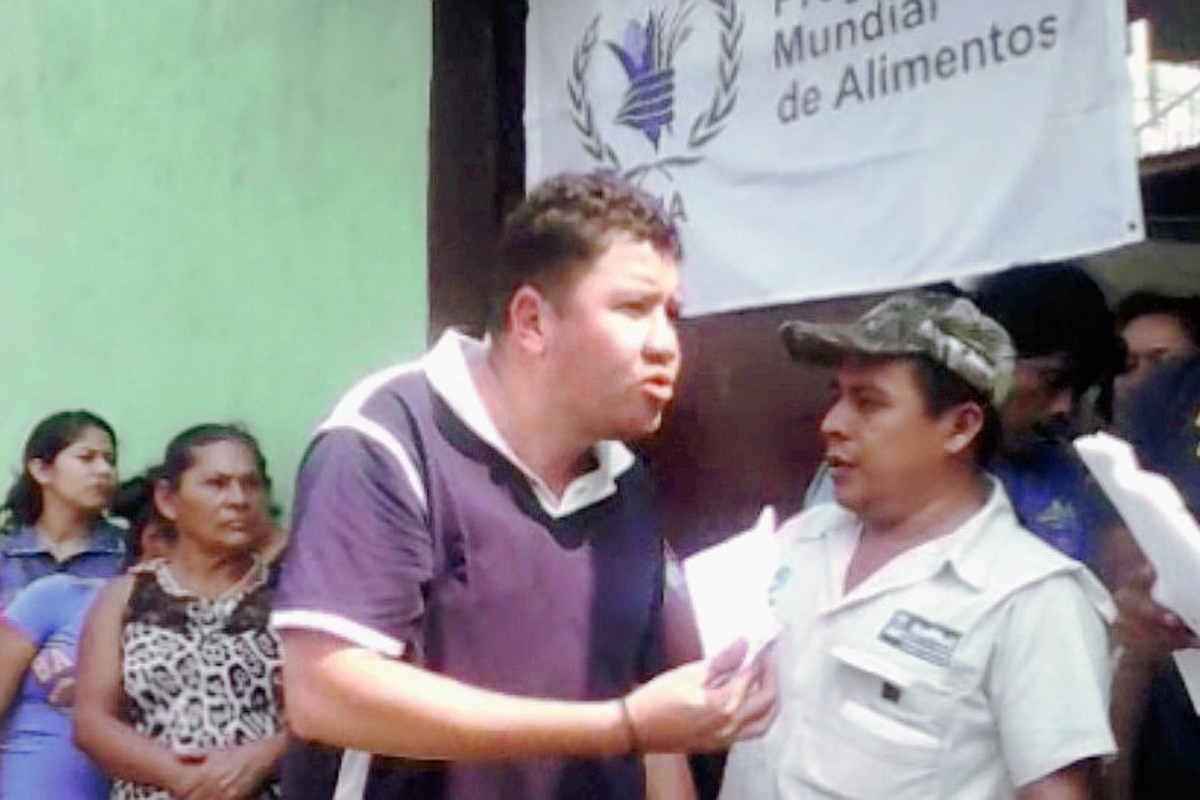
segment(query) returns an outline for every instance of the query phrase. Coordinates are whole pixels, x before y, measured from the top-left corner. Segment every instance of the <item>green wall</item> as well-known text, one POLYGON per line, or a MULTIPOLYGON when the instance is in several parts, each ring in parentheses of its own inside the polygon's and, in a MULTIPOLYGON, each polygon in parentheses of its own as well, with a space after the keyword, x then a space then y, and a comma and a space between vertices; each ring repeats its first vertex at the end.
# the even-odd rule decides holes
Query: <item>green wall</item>
POLYGON ((68 407, 89 407, 109 419, 119 431, 122 475, 131 475, 159 457, 168 438, 191 423, 212 420, 242 420, 261 437, 284 502, 308 434, 338 395, 363 373, 421 352, 425 329, 425 211, 430 23, 429 0, 0 0, 0 366, 0 464, 15 471, 25 434, 41 415, 68 407))

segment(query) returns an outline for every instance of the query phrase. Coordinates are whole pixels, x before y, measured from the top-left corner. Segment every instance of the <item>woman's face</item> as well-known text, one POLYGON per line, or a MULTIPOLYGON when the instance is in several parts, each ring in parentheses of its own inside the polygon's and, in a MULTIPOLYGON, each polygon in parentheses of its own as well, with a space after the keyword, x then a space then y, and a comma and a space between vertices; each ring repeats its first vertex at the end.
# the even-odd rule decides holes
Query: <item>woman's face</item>
POLYGON ((173 523, 180 545, 188 544, 206 552, 233 553, 250 551, 258 544, 264 524, 266 501, 264 483, 252 451, 239 441, 218 441, 192 448, 192 465, 181 474, 176 490, 162 485, 156 493, 156 501, 160 514, 173 523))
POLYGON ((97 515, 104 511, 111 502, 117 479, 114 444, 108 433, 98 427, 88 427, 69 445, 62 450, 49 462, 38 459, 31 460, 28 465, 29 473, 41 488, 43 509, 53 505, 62 505, 84 515, 97 515))
POLYGON ((1114 384, 1118 402, 1126 403, 1138 387, 1164 362, 1185 357, 1193 353, 1196 349, 1183 323, 1173 315, 1164 313, 1147 313, 1131 319, 1122 330, 1121 335, 1126 345, 1127 356, 1124 372, 1116 377, 1114 384))

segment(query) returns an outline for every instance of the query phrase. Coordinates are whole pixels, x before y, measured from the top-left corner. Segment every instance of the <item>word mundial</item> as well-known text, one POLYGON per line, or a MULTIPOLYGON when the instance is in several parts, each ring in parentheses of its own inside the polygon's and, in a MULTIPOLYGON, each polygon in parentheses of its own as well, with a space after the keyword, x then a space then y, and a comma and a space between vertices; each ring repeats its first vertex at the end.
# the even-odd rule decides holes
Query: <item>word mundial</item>
MULTIPOLYGON (((836 110, 903 93, 993 67, 1027 56, 1036 50, 1051 50, 1058 42, 1058 16, 1049 13, 1035 22, 1004 25, 992 22, 986 32, 958 41, 942 43, 923 52, 902 54, 875 51, 871 55, 850 60, 842 67, 835 92, 825 92, 825 88, 796 78, 790 81, 776 108, 781 122, 788 123, 816 115, 826 108, 836 110)), ((879 44, 904 33, 938 22, 938 0, 840 0, 848 12, 844 18, 812 24, 803 22, 775 29, 773 63, 777 71, 802 68, 839 54, 851 58, 851 51, 879 44)), ((838 0, 773 0, 776 18, 813 7, 831 6, 838 0)))

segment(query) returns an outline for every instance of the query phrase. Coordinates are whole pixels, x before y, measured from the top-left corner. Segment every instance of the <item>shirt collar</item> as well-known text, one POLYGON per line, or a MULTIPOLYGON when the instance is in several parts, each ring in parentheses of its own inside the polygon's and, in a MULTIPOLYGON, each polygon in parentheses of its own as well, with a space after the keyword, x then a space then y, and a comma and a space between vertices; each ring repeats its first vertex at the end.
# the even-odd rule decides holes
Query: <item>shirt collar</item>
POLYGON ((988 473, 985 478, 990 487, 989 497, 985 504, 952 534, 946 550, 946 560, 962 580, 977 590, 985 589, 994 563, 994 547, 1001 544, 1003 537, 987 536, 987 532, 997 523, 1007 518, 1014 528, 1019 525, 1010 501, 1000 481, 988 473))
MULTIPOLYGON (((1000 537, 988 536, 988 532, 999 518, 1006 514, 1012 517, 1012 525, 1017 525, 1012 507, 999 481, 987 474, 989 494, 984 504, 954 530, 947 534, 922 543, 902 553, 850 592, 832 601, 834 607, 856 603, 892 589, 926 579, 946 569, 976 591, 986 588, 994 555, 992 551, 1000 542, 1000 537)), ((852 513, 843 509, 843 513, 825 534, 833 547, 830 566, 838 581, 842 580, 861 532, 862 522, 852 513)))
POLYGON ((594 446, 593 453, 597 465, 595 469, 571 482, 559 499, 538 475, 518 458, 501 435, 486 408, 470 371, 469 360, 483 358, 491 344, 491 339, 475 339, 449 328, 422 360, 423 369, 434 390, 447 404, 458 418, 476 435, 512 463, 528 480, 541 506, 552 517, 561 518, 604 499, 616 492, 616 479, 634 465, 635 458, 625 445, 616 441, 601 441, 594 446))
MULTIPOLYGON (((1019 521, 1002 483, 993 476, 987 475, 992 488, 988 502, 953 535, 955 539, 948 552, 947 561, 959 578, 976 590, 984 590, 994 583, 1011 578, 1011 574, 997 573, 997 564, 1006 563, 1012 568, 1013 562, 1002 557, 1001 552, 1007 547, 1011 535, 1020 530, 1029 536, 1033 536, 1019 521)), ((1117 615, 1116 608, 1107 590, 1091 572, 1079 563, 1043 544, 1058 556, 1059 561, 1049 562, 1033 557, 1031 550, 1026 565, 1045 574, 1066 567, 1074 575, 1085 595, 1109 624, 1114 623, 1117 615)))
MULTIPOLYGON (((123 532, 106 521, 101 521, 92 527, 85 545, 76 555, 84 553, 105 554, 122 554, 125 548, 123 532)), ((3 551, 10 555, 27 556, 50 553, 49 549, 38 538, 36 528, 32 525, 21 525, 6 537, 3 543, 3 551)))

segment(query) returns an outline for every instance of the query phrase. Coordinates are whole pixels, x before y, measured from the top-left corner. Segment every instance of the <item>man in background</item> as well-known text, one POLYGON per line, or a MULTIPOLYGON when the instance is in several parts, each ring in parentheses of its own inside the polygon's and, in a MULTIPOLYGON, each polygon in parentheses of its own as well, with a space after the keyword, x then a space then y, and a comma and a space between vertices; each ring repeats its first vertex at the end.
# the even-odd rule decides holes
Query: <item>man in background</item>
POLYGON ((1111 580, 1111 539, 1121 519, 1078 457, 1070 440, 1109 423, 1112 412, 1112 379, 1122 366, 1122 351, 1103 290, 1078 264, 1069 262, 1016 267, 983 279, 973 295, 980 310, 1000 323, 1009 334, 1016 349, 1013 389, 1000 410, 1001 430, 999 454, 988 468, 1001 480, 1022 525, 1070 557, 1083 562, 1107 583, 1111 580))

